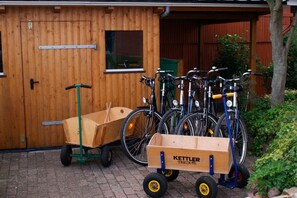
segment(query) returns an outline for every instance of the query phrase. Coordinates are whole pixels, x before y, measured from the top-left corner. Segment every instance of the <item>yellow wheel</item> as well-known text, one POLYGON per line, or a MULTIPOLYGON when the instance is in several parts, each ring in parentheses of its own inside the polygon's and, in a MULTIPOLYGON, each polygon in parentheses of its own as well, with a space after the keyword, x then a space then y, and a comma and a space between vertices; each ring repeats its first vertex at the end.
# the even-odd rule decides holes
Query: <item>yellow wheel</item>
POLYGON ((150 191, 155 193, 159 191, 160 189, 160 183, 156 180, 152 180, 148 183, 148 187, 150 191))
POLYGON ((167 182, 165 176, 161 174, 157 173, 149 173, 144 179, 143 184, 143 188, 147 195, 154 198, 162 197, 166 192, 167 190, 167 182))
POLYGON ((195 186, 196 194, 197 192, 198 197, 203 198, 215 198, 217 193, 217 186, 216 182, 211 178, 213 177, 207 176, 202 176, 196 181, 195 186))
POLYGON ((164 175, 167 181, 169 182, 174 180, 178 177, 179 173, 179 171, 177 170, 171 170, 169 169, 164 171, 161 169, 157 169, 157 173, 164 175))
POLYGON ((204 196, 205 196, 209 195, 210 191, 209 186, 205 183, 201 183, 199 186, 199 192, 204 196))

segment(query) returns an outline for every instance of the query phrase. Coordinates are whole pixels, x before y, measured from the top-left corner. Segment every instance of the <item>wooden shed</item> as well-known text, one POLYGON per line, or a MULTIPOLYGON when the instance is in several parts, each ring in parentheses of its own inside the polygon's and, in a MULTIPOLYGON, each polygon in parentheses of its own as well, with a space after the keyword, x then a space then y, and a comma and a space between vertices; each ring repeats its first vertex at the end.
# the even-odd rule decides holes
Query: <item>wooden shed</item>
MULTIPOLYGON (((186 20, 199 19, 205 21, 238 21, 243 20, 251 22, 251 38, 255 38, 256 32, 255 24, 259 15, 268 13, 268 8, 265 2, 255 3, 251 1, 182 1, 171 1, 10 1, 0 1, 0 41, 1 45, 0 90, 0 149, 29 148, 56 146, 63 145, 65 140, 61 120, 77 115, 75 90, 66 91, 64 87, 77 83, 92 85, 92 89, 82 89, 82 113, 84 114, 105 109, 106 102, 112 102, 112 106, 123 106, 131 108, 141 105, 141 97, 149 92, 139 82, 140 76, 144 74, 151 76, 160 65, 160 42, 160 27, 161 15, 172 22, 171 28, 175 28, 174 20, 186 20)), ((189 30, 188 35, 197 33, 189 30)), ((196 55, 202 50, 200 45, 196 55)), ((251 41, 252 49, 255 43, 251 41)), ((173 35, 172 39, 179 38, 173 35)))

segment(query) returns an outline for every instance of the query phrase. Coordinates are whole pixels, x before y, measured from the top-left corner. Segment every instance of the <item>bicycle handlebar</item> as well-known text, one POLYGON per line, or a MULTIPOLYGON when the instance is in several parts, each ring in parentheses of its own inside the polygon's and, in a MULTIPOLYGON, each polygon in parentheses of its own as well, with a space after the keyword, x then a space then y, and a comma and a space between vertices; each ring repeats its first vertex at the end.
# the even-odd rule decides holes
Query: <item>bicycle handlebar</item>
POLYGON ((211 73, 212 73, 220 71, 228 70, 228 68, 226 67, 222 68, 218 68, 215 66, 213 66, 212 69, 207 72, 208 77, 211 73))
POLYGON ((202 77, 195 75, 193 77, 192 75, 192 80, 198 80, 196 81, 201 80, 202 80, 202 77))
POLYGON ((157 71, 156 71, 154 76, 155 76, 156 79, 158 73, 171 74, 175 73, 174 72, 173 70, 161 70, 161 68, 158 68, 157 71))
POLYGON ((242 77, 248 76, 252 74, 252 70, 250 69, 248 69, 248 71, 242 74, 242 77))
POLYGON ((142 84, 144 80, 144 84, 152 88, 153 90, 155 88, 154 85, 155 78, 149 78, 144 75, 142 75, 140 79, 140 81, 142 84))
POLYGON ((209 71, 205 70, 199 70, 196 68, 193 69, 187 72, 186 76, 187 78, 192 74, 206 73, 209 71))
POLYGON ((73 84, 75 85, 68 86, 64 89, 67 90, 78 87, 85 88, 90 88, 93 86, 82 84, 73 84))
POLYGON ((141 84, 144 80, 145 82, 146 83, 152 79, 150 78, 149 78, 144 75, 142 75, 140 79, 141 84))
POLYGON ((175 81, 181 80, 185 80, 188 78, 185 76, 179 76, 177 77, 170 74, 167 74, 167 76, 175 81))
POLYGON ((234 78, 230 79, 226 79, 220 76, 217 76, 217 79, 225 82, 235 82, 239 81, 244 78, 244 77, 249 76, 255 73, 252 73, 251 69, 248 69, 247 72, 244 73, 239 77, 234 78))
POLYGON ((156 74, 159 73, 174 73, 174 71, 172 70, 161 70, 159 67, 158 70, 157 69, 156 74))

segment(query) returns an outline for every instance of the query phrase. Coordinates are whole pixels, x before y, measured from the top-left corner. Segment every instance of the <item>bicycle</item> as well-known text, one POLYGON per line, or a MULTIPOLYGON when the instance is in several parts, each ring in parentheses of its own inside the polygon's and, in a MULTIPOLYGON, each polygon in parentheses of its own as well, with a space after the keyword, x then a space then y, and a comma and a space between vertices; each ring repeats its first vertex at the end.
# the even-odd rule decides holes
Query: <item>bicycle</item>
MULTIPOLYGON (((165 73, 170 73, 173 71, 166 70, 162 70, 158 69, 155 74, 153 79, 145 76, 141 76, 140 82, 150 87, 151 91, 150 98, 151 99, 143 98, 143 102, 148 105, 144 106, 138 107, 129 114, 125 119, 122 126, 120 134, 122 149, 129 159, 138 164, 143 165, 147 165, 146 146, 152 136, 155 132, 162 117, 162 114, 158 112, 155 91, 155 80, 158 74, 165 73), (127 135, 131 133, 133 135, 127 135)), ((170 91, 166 90, 166 86, 163 85, 161 102, 163 106, 160 107, 160 109, 165 109, 166 105, 167 97, 170 91)), ((167 82, 165 78, 160 78, 161 82, 164 80, 163 83, 167 82)), ((164 133, 168 133, 168 129, 164 129, 164 133)))
MULTIPOLYGON (((164 115, 167 110, 172 108, 173 107, 174 93, 175 87, 172 83, 172 82, 171 78, 166 75, 162 76, 160 76, 159 79, 158 79, 162 87, 161 90, 160 107, 160 111, 161 115, 164 115)), ((161 75, 163 73, 165 74, 172 73, 174 72, 170 70, 166 70, 164 71, 160 71, 161 75)))
POLYGON ((251 76, 251 70, 249 70, 243 74, 238 78, 229 79, 225 79, 221 77, 218 77, 219 80, 223 81, 224 84, 222 94, 213 95, 213 99, 218 99, 222 98, 223 100, 224 113, 219 117, 217 124, 215 128, 215 136, 222 137, 228 137, 228 127, 230 131, 234 142, 235 153, 237 159, 237 163, 242 164, 244 163, 246 157, 248 137, 247 136, 247 130, 243 121, 240 117, 238 106, 238 93, 243 90, 242 86, 238 85, 237 83, 243 80, 247 76, 251 76), (226 98, 230 98, 227 101, 226 98))
POLYGON ((211 75, 216 72, 223 71, 221 70, 225 70, 228 68, 220 68, 212 67, 212 69, 207 72, 207 76, 202 78, 203 77, 199 77, 199 80, 202 81, 203 85, 203 105, 200 111, 190 113, 180 120, 176 129, 175 133, 181 135, 185 133, 185 131, 187 131, 189 135, 196 136, 212 136, 216 135, 214 133, 215 127, 217 123, 217 117, 210 112, 213 112, 213 105, 211 95, 212 97, 212 88, 215 82, 211 79, 211 75))
MULTIPOLYGON (((161 120, 157 131, 161 133, 163 133, 164 128, 169 130, 169 134, 175 134, 176 128, 176 127, 181 119, 187 114, 192 111, 194 105, 193 104, 193 100, 196 107, 197 108, 199 108, 199 104, 195 98, 195 92, 192 88, 192 83, 198 80, 199 80, 199 78, 192 74, 198 74, 207 72, 208 71, 195 69, 188 71, 186 76, 175 77, 173 76, 168 74, 169 77, 174 81, 176 86, 180 89, 180 98, 178 103, 176 100, 173 101, 174 105, 174 107, 167 111, 163 116, 161 120), (184 91, 185 85, 184 81, 189 81, 188 86, 189 84, 188 91, 188 100, 187 107, 184 103, 184 91)), ((183 131, 185 135, 188 135, 187 131, 183 131)))

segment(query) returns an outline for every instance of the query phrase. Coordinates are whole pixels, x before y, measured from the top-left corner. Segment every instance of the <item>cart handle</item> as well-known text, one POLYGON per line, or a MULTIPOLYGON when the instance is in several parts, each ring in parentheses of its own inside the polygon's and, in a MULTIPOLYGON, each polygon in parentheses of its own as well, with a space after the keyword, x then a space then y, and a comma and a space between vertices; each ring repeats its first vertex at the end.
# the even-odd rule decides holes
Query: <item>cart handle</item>
POLYGON ((78 87, 85 88, 90 88, 93 86, 82 84, 73 84, 75 85, 68 86, 64 89, 67 90, 78 87))

